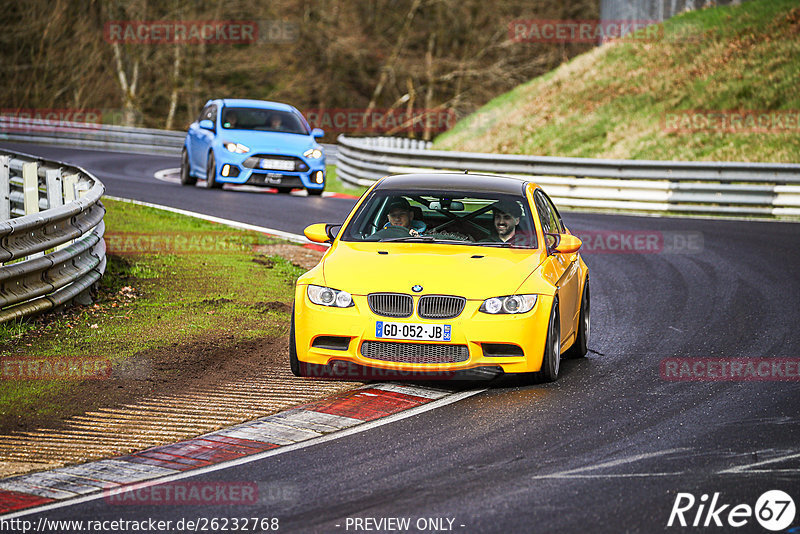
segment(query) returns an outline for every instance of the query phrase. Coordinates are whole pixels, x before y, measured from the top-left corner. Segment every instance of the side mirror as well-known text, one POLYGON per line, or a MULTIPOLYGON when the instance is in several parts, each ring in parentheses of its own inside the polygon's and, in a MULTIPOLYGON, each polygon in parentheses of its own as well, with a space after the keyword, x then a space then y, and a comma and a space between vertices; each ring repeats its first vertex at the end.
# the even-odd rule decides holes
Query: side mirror
POLYGON ((570 234, 558 234, 559 238, 553 250, 558 253, 575 253, 581 248, 582 244, 581 240, 575 236, 570 234))
POLYGON ((333 232, 333 228, 342 225, 335 225, 324 223, 317 223, 309 226, 304 229, 304 235, 313 242, 322 243, 331 243, 335 238, 337 234, 333 232))
POLYGON ((311 132, 312 137, 317 138, 322 138, 325 134, 324 130, 323 130, 319 128, 313 128, 311 132))
POLYGON ((214 124, 211 120, 207 119, 204 119, 199 122, 199 126, 200 128, 212 131, 216 130, 215 129, 214 124))

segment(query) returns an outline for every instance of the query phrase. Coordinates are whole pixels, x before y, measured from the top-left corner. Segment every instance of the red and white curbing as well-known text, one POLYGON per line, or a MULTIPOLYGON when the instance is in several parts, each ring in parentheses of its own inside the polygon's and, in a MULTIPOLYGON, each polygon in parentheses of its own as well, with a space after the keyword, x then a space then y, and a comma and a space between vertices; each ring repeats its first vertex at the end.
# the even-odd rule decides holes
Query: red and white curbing
POLYGON ((461 398, 480 392, 476 390, 458 394, 436 388, 388 383, 365 386, 302 405, 282 412, 173 444, 155 447, 119 458, 103 460, 0 480, 0 518, 5 514, 17 514, 24 510, 83 497, 88 497, 158 479, 173 479, 191 471, 234 461, 241 463, 249 457, 262 456, 268 451, 300 443, 381 419, 449 397, 461 398))

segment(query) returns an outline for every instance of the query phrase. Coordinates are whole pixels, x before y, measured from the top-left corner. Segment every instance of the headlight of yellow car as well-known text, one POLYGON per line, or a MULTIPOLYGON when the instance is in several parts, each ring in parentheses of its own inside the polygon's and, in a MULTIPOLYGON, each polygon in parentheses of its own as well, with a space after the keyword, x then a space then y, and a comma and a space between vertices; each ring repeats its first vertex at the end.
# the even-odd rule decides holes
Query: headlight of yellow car
POLYGON ((515 295, 495 297, 490 298, 484 301, 478 311, 489 314, 518 314, 525 313, 533 309, 537 300, 537 294, 526 294, 524 295, 515 295))
POLYGON ((326 306, 344 308, 354 306, 351 294, 347 292, 321 286, 309 285, 307 291, 308 296, 312 303, 319 305, 326 306))

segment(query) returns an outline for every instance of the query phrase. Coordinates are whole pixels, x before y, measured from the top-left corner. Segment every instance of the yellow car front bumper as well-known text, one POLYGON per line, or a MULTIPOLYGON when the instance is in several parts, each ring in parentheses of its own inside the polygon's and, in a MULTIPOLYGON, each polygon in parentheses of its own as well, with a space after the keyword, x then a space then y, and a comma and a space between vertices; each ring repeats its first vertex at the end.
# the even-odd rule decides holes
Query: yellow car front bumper
MULTIPOLYGON (((299 284, 295 296, 295 343, 298 360, 301 364, 328 365, 334 362, 350 362, 364 367, 405 372, 411 378, 428 374, 445 373, 487 367, 500 367, 504 373, 523 373, 539 371, 542 364, 549 317, 553 301, 553 296, 539 295, 533 310, 523 314, 505 314, 491 315, 478 311, 482 301, 468 299, 461 314, 453 319, 436 320, 424 319, 415 314, 408 318, 396 319, 377 315, 369 308, 366 295, 353 295, 354 306, 346 308, 329 307, 313 304, 307 297, 307 285, 299 284), (434 325, 451 325, 450 341, 418 341, 377 338, 376 332, 377 321, 434 325), (380 348, 391 343, 385 355, 380 348), (375 355, 375 346, 381 354, 375 355)), ((414 296, 414 311, 419 297, 414 296)))

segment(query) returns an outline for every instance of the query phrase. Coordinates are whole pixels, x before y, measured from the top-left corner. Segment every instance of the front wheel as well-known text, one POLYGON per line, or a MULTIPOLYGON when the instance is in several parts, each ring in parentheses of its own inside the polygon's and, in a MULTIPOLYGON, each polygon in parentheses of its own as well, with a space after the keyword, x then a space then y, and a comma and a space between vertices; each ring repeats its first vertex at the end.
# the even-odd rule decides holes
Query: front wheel
POLYGON ((549 320, 547 335, 544 354, 541 369, 533 375, 536 382, 554 382, 558 377, 560 366, 560 328, 558 306, 558 301, 554 300, 549 320))
POLYGON ((293 306, 290 325, 289 338, 289 353, 290 369, 293 375, 300 377, 305 376, 302 372, 296 349, 295 333, 294 308, 293 306))
POLYGON ((207 162, 206 183, 206 187, 210 189, 219 189, 223 185, 216 180, 216 167, 215 160, 213 152, 209 152, 207 162))
POLYGON ((323 192, 323 189, 307 189, 309 197, 310 196, 321 196, 323 192))
POLYGON ((567 358, 584 358, 588 351, 588 342, 590 331, 590 303, 589 282, 588 277, 585 281, 578 323, 577 337, 574 343, 563 355, 567 358))
POLYGON ((191 175, 190 171, 190 167, 188 159, 188 155, 185 147, 182 151, 181 156, 180 181, 182 185, 187 185, 187 186, 196 184, 197 179, 191 175))

